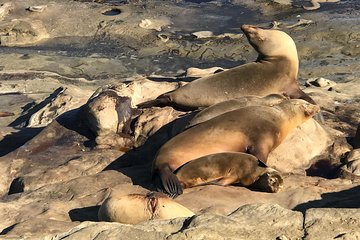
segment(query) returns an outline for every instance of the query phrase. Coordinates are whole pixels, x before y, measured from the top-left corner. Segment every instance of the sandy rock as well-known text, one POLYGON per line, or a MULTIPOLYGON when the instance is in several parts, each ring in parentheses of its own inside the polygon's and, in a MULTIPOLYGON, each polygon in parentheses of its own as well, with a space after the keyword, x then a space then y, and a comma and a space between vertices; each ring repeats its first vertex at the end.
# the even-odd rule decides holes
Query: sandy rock
MULTIPOLYGON (((55 235, 50 239, 57 240, 73 240, 86 239, 90 240, 101 239, 113 239, 120 238, 126 240, 136 239, 140 237, 144 239, 164 239, 168 235, 160 231, 155 231, 148 227, 139 225, 129 225, 117 223, 100 223, 88 222, 84 222, 67 232, 55 235)), ((164 222, 163 225, 169 224, 168 222, 164 222)))
POLYGON ((201 39, 202 38, 209 38, 214 36, 213 32, 209 31, 199 31, 197 32, 193 32, 192 35, 193 35, 197 38, 201 39))
POLYGON ((85 219, 96 221, 97 219, 98 204, 109 194, 108 189, 117 185, 122 184, 122 189, 127 192, 129 188, 133 191, 138 191, 140 187, 132 186, 129 178, 122 174, 116 171, 107 171, 89 176, 79 177, 71 180, 48 185, 28 193, 23 193, 17 196, 9 197, 12 201, 0 203, 0 209, 3 214, 4 219, 0 224, 0 231, 20 222, 31 221, 32 218, 37 217, 43 219, 49 219, 68 222, 75 221, 82 221, 85 219))
POLYGON ((285 209, 277 205, 266 204, 265 205, 257 204, 253 205, 246 205, 236 210, 227 217, 223 216, 217 216, 210 213, 194 217, 187 228, 178 234, 170 236, 170 239, 183 239, 188 238, 197 239, 205 237, 208 239, 237 239, 240 237, 248 239, 275 239, 280 236, 283 235, 293 238, 300 238, 302 235, 302 223, 303 219, 301 213, 285 209), (288 221, 288 219, 292 219, 292 221, 288 221))
POLYGON ((7 3, 3 3, 0 7, 0 20, 4 20, 2 19, 5 18, 9 13, 14 8, 13 3, 9 2, 5 2, 7 3))
POLYGON ((43 99, 38 102, 34 102, 31 107, 24 110, 19 117, 14 120, 10 125, 14 127, 45 127, 62 114, 66 112, 79 107, 86 102, 87 98, 90 96, 92 91, 73 86, 67 87, 59 87, 50 94, 43 99))
POLYGON ((333 3, 341 1, 339 0, 311 0, 310 2, 312 6, 304 6, 302 7, 306 10, 316 10, 320 8, 320 3, 332 2, 333 3))
POLYGON ((317 87, 324 88, 328 89, 336 85, 336 83, 335 82, 328 79, 326 79, 321 77, 319 78, 311 78, 306 81, 306 86, 312 86, 310 85, 317 87))
POLYGON ((312 20, 304 19, 300 18, 302 19, 298 19, 295 23, 285 23, 278 21, 274 21, 270 24, 272 24, 272 29, 282 29, 282 28, 286 29, 290 29, 300 27, 306 27, 310 25, 316 23, 312 20))
MULTIPOLYGON (((36 189, 44 185, 73 179, 77 177, 96 173, 100 171, 123 153, 118 151, 94 152, 87 152, 86 148, 83 144, 89 139, 70 129, 68 124, 63 122, 54 121, 35 137, 14 152, 0 158, 1 169, 3 176, 1 179, 1 185, 0 192, 3 194, 10 190, 12 193, 16 192, 36 189)), ((72 127, 77 127, 77 130, 81 132, 81 128, 76 125, 76 118, 69 118, 72 127)))
MULTIPOLYGON (((144 109, 142 114, 138 118, 135 124, 135 128, 134 132, 135 136, 136 147, 140 146, 145 143, 148 138, 157 132, 160 128, 176 119, 185 113, 177 111, 170 107, 165 107, 163 108, 154 108, 144 109)), ((169 135, 174 135, 177 133, 175 132, 171 134, 169 135)), ((168 136, 162 136, 165 137, 170 137, 168 136)))
POLYGON ((131 108, 131 98, 118 96, 116 92, 108 89, 103 91, 97 95, 93 95, 83 107, 82 105, 81 113, 81 117, 84 122, 91 130, 96 137, 95 141, 98 148, 116 148, 123 151, 131 148, 134 144, 134 139, 130 136, 131 132, 130 126, 132 119, 136 117, 140 112, 140 111, 131 108))
POLYGON ((281 236, 286 236, 292 239, 302 238, 303 233, 302 228, 303 218, 301 213, 281 208, 279 205, 264 204, 264 205, 259 204, 257 205, 247 205, 240 208, 228 216, 212 214, 204 214, 187 219, 179 218, 172 220, 154 220, 138 225, 127 225, 116 223, 95 223, 85 222, 67 232, 58 234, 54 239, 93 239, 92 235, 98 238, 110 239, 122 236, 123 239, 131 239, 136 234, 140 234, 141 238, 155 239, 202 239, 206 236, 206 239, 239 239, 240 236, 244 238, 255 239, 274 239, 281 236))
POLYGON ((28 8, 26 9, 32 12, 43 12, 47 7, 47 5, 38 5, 36 6, 31 6, 28 8))
POLYGON ((0 29, 1 35, 0 33, 1 46, 15 46, 31 44, 38 42, 49 37, 46 29, 43 24, 41 20, 23 19, 14 19, 10 22, 5 22, 0 25, 0 29))
POLYGON ((302 172, 309 167, 317 158, 326 153, 329 147, 332 143, 332 139, 323 127, 314 120, 310 119, 298 127, 291 133, 286 138, 278 147, 269 154, 268 164, 282 172, 302 172))
POLYGON ((360 230, 359 232, 360 224, 360 210, 356 209, 336 208, 330 208, 326 209, 309 209, 305 214, 305 239, 314 239, 319 238, 320 235, 322 239, 357 239, 360 235, 360 230))
POLYGON ((140 24, 139 25, 141 28, 153 30, 159 31, 159 32, 163 30, 161 29, 171 24, 171 22, 168 18, 164 17, 161 18, 157 19, 146 19, 142 20, 140 24))

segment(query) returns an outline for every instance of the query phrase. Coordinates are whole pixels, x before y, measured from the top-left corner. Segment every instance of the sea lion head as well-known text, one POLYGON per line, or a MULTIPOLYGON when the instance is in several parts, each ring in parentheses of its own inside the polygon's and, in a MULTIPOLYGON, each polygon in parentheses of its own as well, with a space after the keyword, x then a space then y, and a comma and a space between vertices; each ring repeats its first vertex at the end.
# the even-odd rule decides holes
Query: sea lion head
POLYGON ((249 187, 251 188, 259 191, 273 193, 279 192, 283 187, 283 179, 280 174, 279 172, 274 169, 270 168, 269 168, 249 187))
POLYGON ((291 119, 298 124, 300 124, 308 119, 309 119, 319 112, 320 112, 320 108, 318 105, 312 104, 304 100, 300 99, 289 99, 291 100, 286 100, 275 106, 276 108, 280 108, 283 112, 287 114, 287 119, 291 119))
POLYGON ((260 57, 287 57, 295 60, 293 61, 298 61, 296 46, 293 40, 289 35, 284 32, 278 30, 270 29, 264 29, 251 25, 242 25, 241 28, 247 38, 249 42, 259 54, 260 57))
POLYGON ((320 112, 320 107, 317 105, 312 104, 304 100, 300 99, 292 99, 288 101, 291 103, 291 104, 295 112, 300 114, 304 116, 307 120, 308 119, 312 117, 319 112, 320 112))

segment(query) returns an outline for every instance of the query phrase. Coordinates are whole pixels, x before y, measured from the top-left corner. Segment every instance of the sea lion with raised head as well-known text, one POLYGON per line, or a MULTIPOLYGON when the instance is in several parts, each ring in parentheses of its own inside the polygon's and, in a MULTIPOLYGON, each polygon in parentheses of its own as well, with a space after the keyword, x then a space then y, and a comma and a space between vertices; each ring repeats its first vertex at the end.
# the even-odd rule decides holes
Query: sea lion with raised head
POLYGON ((194 109, 200 107, 207 107, 217 103, 247 95, 265 96, 272 93, 285 93, 291 98, 300 98, 314 104, 316 103, 300 89, 297 79, 299 64, 298 56, 296 46, 292 38, 284 32, 272 29, 262 29, 255 26, 247 25, 241 27, 249 42, 258 53, 258 57, 256 61, 235 67, 215 74, 210 76, 197 79, 173 91, 161 95, 156 99, 137 105, 140 107, 163 106, 168 105, 184 109, 194 109))
POLYGON ((191 161, 180 167, 175 173, 183 188, 187 188, 207 184, 213 184, 225 186, 235 184, 255 189, 260 191, 273 193, 279 191, 283 185, 283 180, 280 174, 274 169, 265 166, 255 157, 249 154, 236 152, 223 152, 222 153, 210 154, 191 161))
POLYGON ((286 100, 272 107, 266 106, 249 106, 225 113, 188 129, 172 138, 160 148, 154 160, 152 172, 158 187, 171 196, 176 196, 182 193, 181 184, 173 172, 181 166, 194 159, 211 154, 225 152, 245 152, 251 154, 264 163, 266 163, 269 153, 279 145, 291 131, 310 118, 320 110, 318 106, 299 99, 286 100))
POLYGON ((185 207, 169 198, 165 194, 154 192, 150 192, 145 195, 143 194, 133 194, 117 197, 108 197, 101 206, 98 213, 98 217, 100 221, 118 222, 126 224, 135 224, 154 219, 170 219, 180 217, 189 217, 194 215, 194 213, 185 207))
POLYGON ((278 104, 283 101, 289 99, 288 97, 282 94, 271 94, 264 97, 260 97, 251 95, 237 98, 218 103, 204 109, 195 115, 188 123, 187 128, 198 124, 220 115, 224 113, 244 107, 249 106, 256 106, 260 105, 267 106, 272 106, 278 104))

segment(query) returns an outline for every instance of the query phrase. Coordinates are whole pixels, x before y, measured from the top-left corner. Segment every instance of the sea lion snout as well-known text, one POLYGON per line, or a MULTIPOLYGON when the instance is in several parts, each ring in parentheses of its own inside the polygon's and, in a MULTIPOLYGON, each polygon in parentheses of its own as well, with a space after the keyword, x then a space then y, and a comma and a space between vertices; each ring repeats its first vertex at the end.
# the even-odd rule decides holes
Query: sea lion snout
POLYGON ((313 116, 319 112, 320 112, 320 106, 311 104, 304 104, 304 111, 306 116, 313 116))
POLYGON ((247 32, 253 32, 258 30, 258 27, 257 27, 253 25, 247 25, 245 24, 241 26, 241 30, 246 33, 247 32))

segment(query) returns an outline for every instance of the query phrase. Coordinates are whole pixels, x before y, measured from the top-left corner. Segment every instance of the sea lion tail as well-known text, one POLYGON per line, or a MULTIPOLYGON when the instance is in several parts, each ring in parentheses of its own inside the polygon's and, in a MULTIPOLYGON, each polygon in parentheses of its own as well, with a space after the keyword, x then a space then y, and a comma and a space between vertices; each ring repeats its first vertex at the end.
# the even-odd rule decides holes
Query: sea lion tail
POLYGON ((158 107, 168 106, 169 105, 171 101, 169 97, 165 95, 162 95, 157 98, 156 99, 144 102, 137 105, 138 108, 148 108, 157 106, 158 107))

